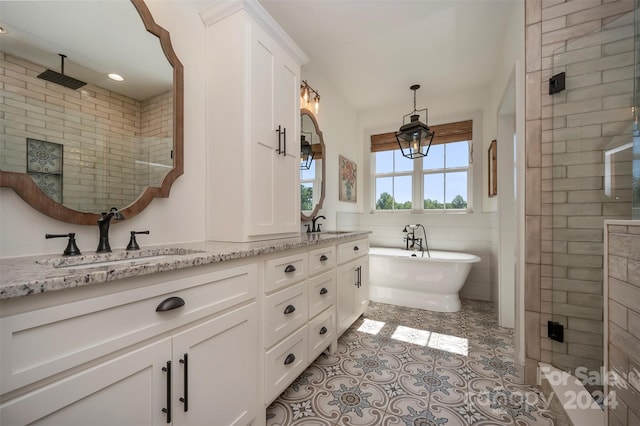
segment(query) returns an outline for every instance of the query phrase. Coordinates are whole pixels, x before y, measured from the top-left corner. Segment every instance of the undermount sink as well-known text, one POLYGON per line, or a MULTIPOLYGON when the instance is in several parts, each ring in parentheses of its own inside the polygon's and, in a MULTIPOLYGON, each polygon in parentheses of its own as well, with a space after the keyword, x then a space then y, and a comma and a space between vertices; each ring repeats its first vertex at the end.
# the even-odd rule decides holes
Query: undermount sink
POLYGON ((132 266, 156 261, 168 258, 174 258, 176 255, 151 255, 153 256, 138 257, 134 258, 114 260, 108 261, 102 261, 72 265, 67 265, 53 266, 57 268, 74 269, 85 269, 97 267, 108 266, 123 264, 127 264, 127 266, 132 266))
POLYGON ((152 249, 136 251, 127 251, 123 250, 107 253, 93 254, 69 257, 60 257, 37 260, 36 263, 51 266, 55 268, 78 269, 85 269, 97 267, 126 264, 132 266, 182 256, 192 254, 202 253, 202 250, 198 250, 179 248, 161 248, 157 249, 152 249))

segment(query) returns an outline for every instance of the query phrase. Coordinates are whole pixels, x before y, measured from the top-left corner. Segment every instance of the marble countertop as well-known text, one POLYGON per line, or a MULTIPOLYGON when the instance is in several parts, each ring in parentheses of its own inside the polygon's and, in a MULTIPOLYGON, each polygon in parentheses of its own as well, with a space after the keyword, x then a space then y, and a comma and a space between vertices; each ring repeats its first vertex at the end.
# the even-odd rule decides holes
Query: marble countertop
POLYGON ((114 250, 110 253, 84 253, 80 256, 66 257, 59 255, 46 255, 0 259, 0 300, 13 298, 69 288, 84 286, 143 275, 244 258, 345 240, 367 236, 371 231, 357 231, 342 233, 328 232, 304 234, 295 237, 246 243, 236 243, 211 241, 144 247, 139 251, 114 250))

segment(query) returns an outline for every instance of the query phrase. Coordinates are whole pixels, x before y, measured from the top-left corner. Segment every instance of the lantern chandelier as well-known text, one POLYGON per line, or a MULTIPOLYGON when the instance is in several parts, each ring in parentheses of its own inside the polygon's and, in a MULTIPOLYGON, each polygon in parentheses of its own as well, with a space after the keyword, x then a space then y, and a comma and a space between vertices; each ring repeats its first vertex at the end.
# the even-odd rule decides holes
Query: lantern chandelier
POLYGON ((303 107, 307 108, 311 100, 311 96, 313 95, 313 100, 315 111, 316 116, 319 110, 320 98, 319 93, 308 84, 306 80, 302 80, 301 89, 300 95, 304 104, 303 107))
POLYGON ((300 170, 310 170, 314 155, 312 148, 312 132, 301 132, 301 141, 300 164, 300 170), (309 135, 309 140, 308 142, 305 135, 309 135))
POLYGON ((414 93, 414 108, 411 113, 403 116, 403 124, 395 135, 403 156, 407 158, 414 159, 427 156, 429 150, 434 136, 434 132, 430 130, 427 124, 427 117, 428 109, 416 110, 416 92, 421 86, 416 84, 409 87, 414 93), (424 125, 420 120, 420 113, 424 112, 424 125), (407 117, 411 118, 409 122, 406 121, 407 117))

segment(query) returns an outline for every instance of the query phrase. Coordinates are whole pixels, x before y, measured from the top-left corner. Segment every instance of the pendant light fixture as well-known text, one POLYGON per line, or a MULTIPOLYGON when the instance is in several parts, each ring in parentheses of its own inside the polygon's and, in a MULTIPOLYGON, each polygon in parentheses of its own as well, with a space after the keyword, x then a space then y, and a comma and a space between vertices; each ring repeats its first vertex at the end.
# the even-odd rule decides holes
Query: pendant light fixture
POLYGON ((312 137, 311 133, 303 132, 302 131, 301 138, 300 165, 300 170, 310 170, 313 159, 314 153, 313 154, 311 143, 308 141, 306 139, 305 133, 309 134, 310 140, 312 137))
POLYGON ((414 159, 427 156, 429 150, 434 136, 434 132, 430 130, 427 124, 427 117, 428 109, 416 110, 416 92, 421 86, 416 84, 409 87, 414 93, 414 110, 409 114, 403 116, 403 124, 395 135, 403 156, 407 158, 414 159), (420 120, 420 113, 424 112, 424 116, 425 120, 424 125, 420 120), (411 120, 407 123, 407 117, 411 120))
POLYGON ((313 102, 316 116, 319 112, 320 98, 319 93, 308 84, 307 81, 303 80, 301 86, 301 100, 304 108, 308 107, 311 100, 311 94, 313 94, 313 102))

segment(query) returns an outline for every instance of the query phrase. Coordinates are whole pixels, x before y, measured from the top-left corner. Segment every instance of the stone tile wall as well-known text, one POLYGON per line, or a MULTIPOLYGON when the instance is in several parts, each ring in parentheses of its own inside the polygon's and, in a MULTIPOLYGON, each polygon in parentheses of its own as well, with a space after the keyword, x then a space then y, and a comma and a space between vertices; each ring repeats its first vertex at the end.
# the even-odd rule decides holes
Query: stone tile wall
POLYGON ((608 250, 606 257, 608 268, 608 320, 606 325, 608 329, 608 371, 614 372, 622 379, 618 386, 610 386, 609 391, 615 391, 615 397, 610 400, 617 403, 616 407, 609 410, 609 425, 640 425, 640 223, 628 221, 623 224, 606 224, 608 250))
POLYGON ((626 207, 608 206, 600 195, 603 183, 602 136, 617 126, 629 98, 612 96, 609 100, 605 95, 609 89, 616 92, 621 80, 628 77, 629 37, 619 35, 629 29, 614 29, 614 22, 633 10, 634 0, 525 0, 526 61, 525 68, 526 125, 525 218, 526 233, 525 320, 525 378, 530 383, 535 383, 538 360, 554 364, 554 358, 565 364, 577 362, 581 365, 600 362, 602 349, 597 347, 598 335, 602 333, 602 225, 604 216, 619 217, 626 207), (563 60, 568 76, 574 75, 571 86, 584 88, 563 101, 564 105, 554 110, 556 99, 548 95, 548 80, 555 72, 554 63, 563 60), (567 327, 571 318, 570 332, 566 338, 573 341, 555 347, 547 337, 547 322, 554 312, 565 312, 567 327), (600 32, 609 25, 611 30, 594 43, 582 46, 576 41, 589 34, 600 32), (615 58, 616 64, 610 64, 606 56, 615 58), (554 182, 554 177, 559 177, 565 181, 554 182), (564 54, 554 58, 563 49, 564 54), (617 69, 608 73, 609 67, 617 69))

